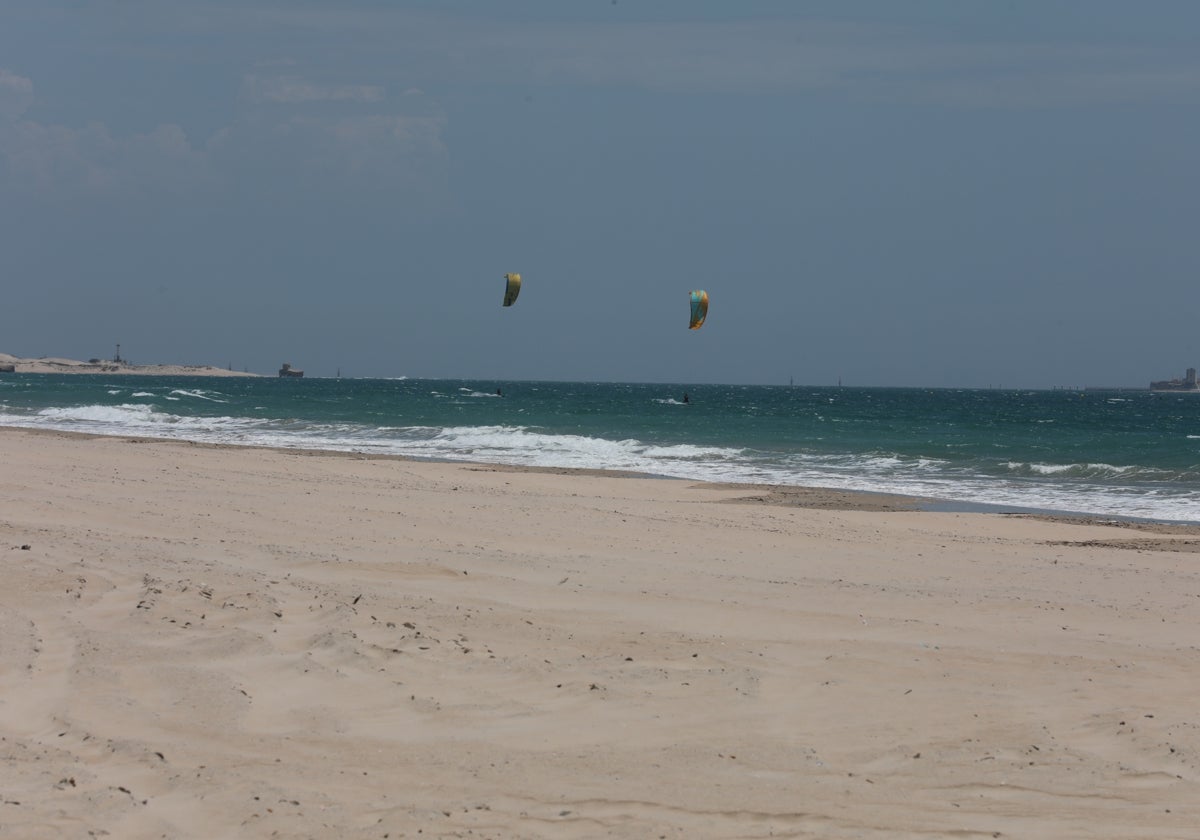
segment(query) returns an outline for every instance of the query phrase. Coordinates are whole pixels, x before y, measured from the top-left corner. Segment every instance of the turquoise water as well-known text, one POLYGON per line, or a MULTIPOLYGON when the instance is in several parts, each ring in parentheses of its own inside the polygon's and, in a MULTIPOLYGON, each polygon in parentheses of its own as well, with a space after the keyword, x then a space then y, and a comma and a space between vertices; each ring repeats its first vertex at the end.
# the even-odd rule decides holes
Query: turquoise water
POLYGON ((562 382, 164 377, 0 374, 0 425, 294 448, 346 450, 435 459, 622 470, 711 481, 789 484, 911 494, 959 502, 1200 523, 1200 395, 1135 391, 1036 391, 758 386, 703 386, 562 382))

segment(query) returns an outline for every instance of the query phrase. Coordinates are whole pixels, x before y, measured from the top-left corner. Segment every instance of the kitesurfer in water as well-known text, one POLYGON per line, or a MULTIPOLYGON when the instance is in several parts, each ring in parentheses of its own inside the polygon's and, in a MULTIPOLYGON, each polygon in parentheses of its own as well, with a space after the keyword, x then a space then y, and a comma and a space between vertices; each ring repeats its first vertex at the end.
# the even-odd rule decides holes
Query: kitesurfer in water
POLYGON ((497 388, 496 392, 495 392, 497 396, 503 397, 502 390, 499 388, 497 388))
POLYGON ((683 395, 682 401, 685 405, 690 403, 689 395, 685 392, 683 395))

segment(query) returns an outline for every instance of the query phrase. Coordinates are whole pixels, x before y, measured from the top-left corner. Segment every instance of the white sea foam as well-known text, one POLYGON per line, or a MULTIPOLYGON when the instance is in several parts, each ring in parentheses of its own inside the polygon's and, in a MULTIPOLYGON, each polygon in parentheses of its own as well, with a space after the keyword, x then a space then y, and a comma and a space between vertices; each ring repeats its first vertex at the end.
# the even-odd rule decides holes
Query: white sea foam
POLYGON ((190 397, 207 400, 220 403, 228 403, 227 399, 221 399, 217 392, 202 390, 198 389, 192 390, 176 389, 169 392, 173 395, 184 397, 190 397))

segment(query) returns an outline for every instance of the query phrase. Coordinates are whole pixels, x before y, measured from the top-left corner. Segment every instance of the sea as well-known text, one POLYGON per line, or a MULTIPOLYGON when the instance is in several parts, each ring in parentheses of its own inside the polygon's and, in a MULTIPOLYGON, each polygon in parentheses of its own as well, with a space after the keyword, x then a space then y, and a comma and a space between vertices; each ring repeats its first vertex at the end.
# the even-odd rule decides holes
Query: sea
POLYGON ((1159 522, 1200 523, 1200 394, 1126 390, 1100 391, 707 385, 468 380, 0 374, 0 426, 294 449, 343 451, 434 460, 622 471, 711 482, 810 486, 922 497, 934 509, 1056 512, 1159 522))

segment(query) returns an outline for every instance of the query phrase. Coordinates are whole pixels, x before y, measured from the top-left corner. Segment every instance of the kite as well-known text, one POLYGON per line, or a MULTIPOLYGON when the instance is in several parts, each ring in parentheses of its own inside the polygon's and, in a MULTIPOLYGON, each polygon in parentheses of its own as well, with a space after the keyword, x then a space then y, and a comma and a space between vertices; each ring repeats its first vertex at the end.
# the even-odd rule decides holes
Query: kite
POLYGON ((520 274, 514 273, 509 273, 504 275, 506 283, 505 291, 503 301, 503 306, 507 307, 512 305, 517 300, 521 285, 521 278, 520 274))
POLYGON ((705 321, 707 313, 709 301, 707 292, 702 290, 695 290, 690 292, 690 304, 691 312, 689 329, 694 330, 699 329, 705 321))

